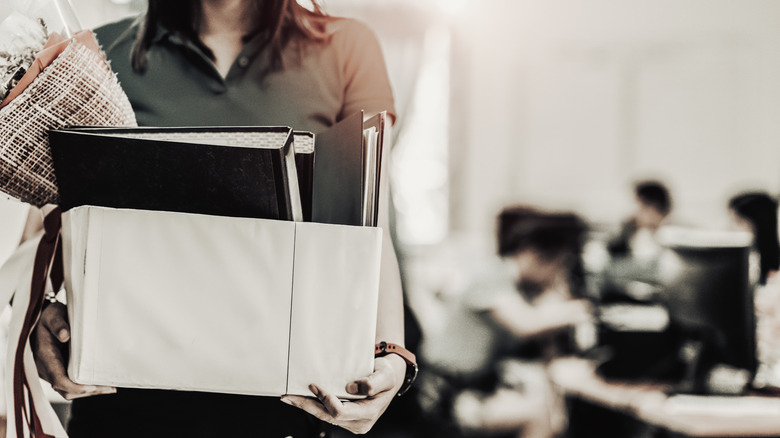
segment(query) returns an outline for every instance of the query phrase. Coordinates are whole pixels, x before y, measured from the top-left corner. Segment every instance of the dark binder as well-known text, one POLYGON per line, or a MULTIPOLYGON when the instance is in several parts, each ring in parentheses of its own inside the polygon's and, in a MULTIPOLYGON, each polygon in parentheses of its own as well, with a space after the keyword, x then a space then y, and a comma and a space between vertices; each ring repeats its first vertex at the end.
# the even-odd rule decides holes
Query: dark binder
POLYGON ((292 129, 285 127, 191 127, 185 128, 74 128, 51 131, 50 138, 53 160, 63 211, 83 205, 206 214, 224 216, 290 220, 302 220, 294 154, 292 129))
POLYGON ((378 217, 380 176, 386 113, 380 113, 363 122, 363 111, 350 116, 317 135, 315 143, 314 178, 312 200, 312 222, 362 226, 376 226, 378 217))
POLYGON ((304 222, 311 222, 312 218, 312 206, 315 147, 315 136, 312 132, 296 131, 293 134, 294 140, 295 158, 303 218, 304 222))
POLYGON ((322 223, 362 226, 363 146, 363 115, 362 111, 346 118, 316 135, 312 211, 312 221, 322 223))

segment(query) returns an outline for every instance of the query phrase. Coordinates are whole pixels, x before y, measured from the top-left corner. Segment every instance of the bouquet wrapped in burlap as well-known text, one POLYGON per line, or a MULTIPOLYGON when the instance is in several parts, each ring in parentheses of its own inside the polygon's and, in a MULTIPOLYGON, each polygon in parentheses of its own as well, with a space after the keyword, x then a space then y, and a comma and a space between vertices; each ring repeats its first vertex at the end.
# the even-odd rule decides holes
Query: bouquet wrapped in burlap
POLYGON ((81 31, 69 38, 53 33, 33 63, 21 79, 4 99, 0 108, 0 191, 37 207, 58 202, 58 191, 49 147, 48 130, 73 125, 116 126, 136 126, 136 120, 132 108, 115 75, 111 70, 91 31, 81 31))

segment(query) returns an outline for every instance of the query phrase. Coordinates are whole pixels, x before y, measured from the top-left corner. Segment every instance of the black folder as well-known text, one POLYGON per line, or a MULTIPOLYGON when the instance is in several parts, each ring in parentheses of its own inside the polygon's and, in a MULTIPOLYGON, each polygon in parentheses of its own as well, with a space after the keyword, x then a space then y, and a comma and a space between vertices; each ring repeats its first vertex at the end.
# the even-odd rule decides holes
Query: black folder
POLYGON ((362 141, 363 111, 351 115, 322 132, 316 134, 312 207, 312 222, 361 226, 362 222, 363 150, 362 141))
POLYGON ((315 136, 313 133, 304 131, 295 131, 293 134, 294 140, 295 158, 303 218, 304 222, 311 222, 312 218, 312 210, 313 182, 315 150, 315 136))
POLYGON ((50 143, 60 196, 60 207, 64 210, 83 205, 207 214, 224 216, 290 220, 302 220, 294 154, 292 129, 285 127, 189 127, 185 128, 73 128, 50 131, 50 143))

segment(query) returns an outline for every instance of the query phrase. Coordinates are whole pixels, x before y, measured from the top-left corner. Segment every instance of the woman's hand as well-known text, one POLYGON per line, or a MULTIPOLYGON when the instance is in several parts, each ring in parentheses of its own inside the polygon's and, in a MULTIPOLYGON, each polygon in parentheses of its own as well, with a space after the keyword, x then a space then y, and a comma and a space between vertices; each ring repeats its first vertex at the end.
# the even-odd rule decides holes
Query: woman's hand
POLYGON ((312 384, 308 387, 316 397, 315 399, 299 396, 285 396, 281 398, 283 402, 297 407, 328 423, 336 425, 356 434, 363 434, 368 432, 387 408, 404 381, 406 370, 406 364, 402 358, 394 353, 386 356, 375 359, 375 369, 373 374, 348 384, 346 390, 349 394, 368 396, 362 400, 342 402, 334 395, 312 384))
POLYGON ((45 308, 34 331, 32 345, 36 364, 40 377, 50 383, 53 389, 68 400, 94 395, 115 393, 116 389, 112 387, 76 384, 68 378, 66 371, 66 365, 64 352, 67 351, 70 335, 69 326, 67 319, 66 307, 60 303, 53 303, 45 308))

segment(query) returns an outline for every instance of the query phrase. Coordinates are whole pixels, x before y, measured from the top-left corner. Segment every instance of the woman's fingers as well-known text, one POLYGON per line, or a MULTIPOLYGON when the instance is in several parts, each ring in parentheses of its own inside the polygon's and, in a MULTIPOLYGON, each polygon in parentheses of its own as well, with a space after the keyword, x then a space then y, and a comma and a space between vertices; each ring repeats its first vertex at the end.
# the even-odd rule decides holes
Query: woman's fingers
POLYGON ((375 372, 366 377, 349 383, 346 388, 347 392, 351 394, 367 396, 365 399, 353 401, 341 401, 335 395, 316 385, 310 385, 309 389, 316 398, 311 398, 299 396, 284 396, 281 400, 286 403, 295 406, 328 423, 341 427, 354 433, 360 434, 367 433, 387 408, 403 381, 406 369, 406 364, 400 356, 394 354, 375 359, 375 372))
POLYGON ((349 409, 350 403, 343 403, 333 394, 321 389, 315 385, 310 385, 309 390, 315 395, 316 399, 298 396, 283 396, 282 401, 304 410, 321 420, 334 424, 338 421, 352 421, 358 419, 355 415, 354 410, 349 409))
POLYGON ((36 364, 39 374, 42 378, 50 383, 54 384, 58 376, 65 374, 65 362, 62 349, 62 344, 52 331, 52 324, 57 317, 54 309, 49 309, 57 304, 55 304, 44 310, 40 323, 35 329, 32 336, 34 341, 32 344, 36 364))
POLYGON ((286 395, 281 398, 281 401, 289 405, 294 406, 307 412, 322 421, 329 423, 333 423, 333 418, 321 403, 317 400, 300 396, 294 396, 286 395))
POLYGON ((325 408, 329 415, 335 419, 340 419, 352 420, 355 418, 344 418, 346 413, 345 410, 345 405, 333 394, 321 389, 315 385, 309 385, 309 389, 317 398, 325 408))
POLYGON ((80 385, 73 382, 65 375, 63 375, 58 377, 54 383, 52 383, 52 388, 67 400, 71 400, 95 395, 110 394, 116 393, 116 388, 103 386, 89 385, 80 385))
POLYGON ((323 421, 343 428, 353 433, 360 434, 368 432, 389 403, 391 397, 384 397, 368 398, 363 400, 342 402, 334 395, 314 385, 310 385, 310 389, 317 399, 298 396, 283 396, 282 401, 305 411, 323 421))
POLYGON ((41 324, 58 340, 62 343, 68 342, 70 338, 70 332, 67 320, 66 306, 61 303, 53 303, 48 306, 44 310, 41 316, 41 324))
POLYGON ((65 306, 59 303, 55 303, 48 306, 42 314, 40 323, 34 333, 34 356, 39 375, 51 384, 53 389, 68 400, 94 395, 115 393, 116 389, 112 387, 89 385, 80 385, 70 380, 67 375, 65 359, 63 353, 64 343, 68 342, 70 338, 69 328, 66 317, 65 306))

